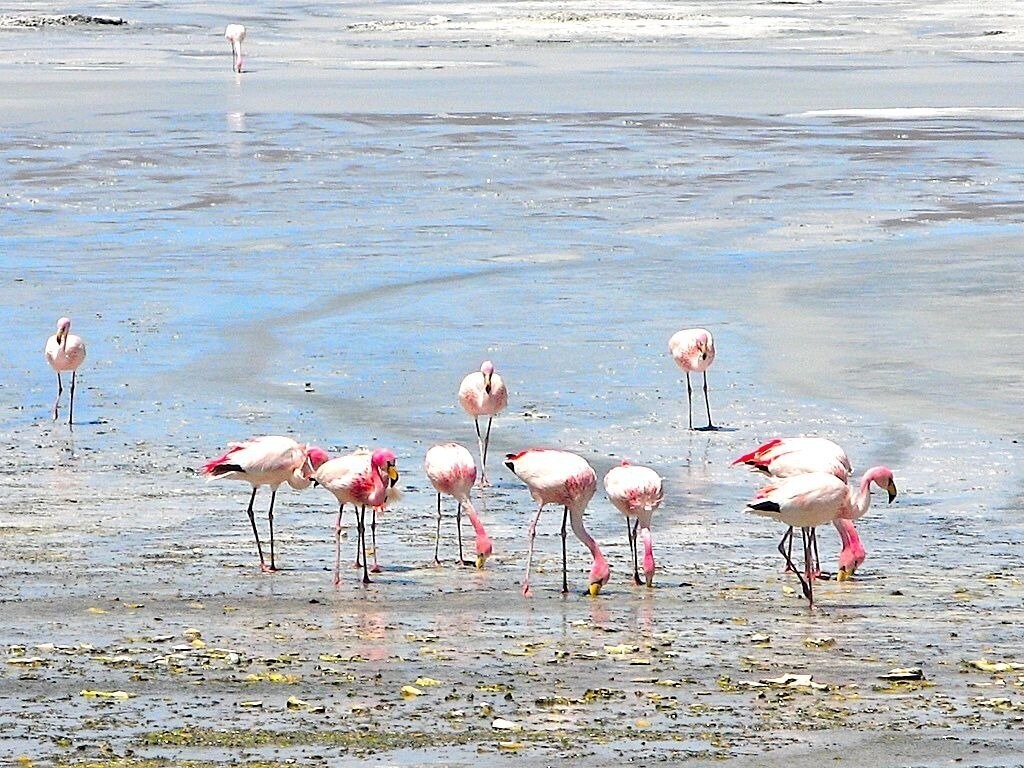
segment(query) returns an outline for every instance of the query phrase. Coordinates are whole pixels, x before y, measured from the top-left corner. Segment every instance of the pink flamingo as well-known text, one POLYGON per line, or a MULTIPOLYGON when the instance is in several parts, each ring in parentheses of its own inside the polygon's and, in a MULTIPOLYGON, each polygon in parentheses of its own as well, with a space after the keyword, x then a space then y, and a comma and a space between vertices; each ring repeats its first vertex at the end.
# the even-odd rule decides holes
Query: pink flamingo
MULTIPOLYGON (((365 513, 367 505, 374 509, 374 513, 388 501, 389 491, 399 479, 395 454, 386 449, 377 449, 371 453, 364 451, 357 451, 325 462, 319 466, 313 478, 315 482, 331 492, 339 502, 339 510, 335 533, 336 549, 335 586, 340 582, 340 529, 342 511, 347 502, 359 507, 357 519, 358 542, 356 551, 362 555, 363 584, 371 583, 367 565, 365 535, 365 513)), ((375 517, 372 534, 376 571, 380 569, 376 564, 375 517)))
POLYGON ((489 485, 486 473, 486 459, 493 416, 505 409, 507 405, 507 391, 501 376, 497 374, 491 361, 483 361, 479 371, 468 374, 461 383, 458 396, 463 409, 474 418, 481 461, 480 487, 489 485), (479 421, 480 416, 488 416, 486 434, 482 436, 479 421))
POLYGON ((527 567, 522 589, 524 596, 531 596, 530 576, 536 529, 540 514, 547 503, 562 505, 564 509, 561 531, 563 563, 563 594, 568 593, 566 543, 566 522, 568 518, 576 536, 590 551, 594 560, 590 573, 589 595, 596 596, 610 577, 610 569, 597 543, 586 530, 583 524, 583 514, 597 487, 596 473, 587 461, 578 455, 565 451, 546 449, 530 449, 506 456, 505 465, 525 483, 539 506, 531 521, 528 531, 529 543, 527 567))
POLYGON ((621 465, 610 469, 603 480, 606 493, 613 504, 626 518, 627 534, 633 560, 635 585, 641 585, 638 566, 637 528, 644 543, 643 568, 647 587, 652 587, 655 570, 655 564, 650 526, 652 515, 661 503, 663 498, 662 480, 654 470, 641 466, 635 466, 624 460, 621 465), (630 518, 635 518, 634 524, 630 527, 630 518))
POLYGON ((224 36, 229 42, 231 47, 233 62, 233 71, 240 74, 243 70, 243 59, 241 51, 241 45, 246 36, 246 28, 241 24, 234 23, 226 25, 224 36))
POLYGON ((707 411, 708 425, 700 430, 712 431, 716 429, 711 419, 706 372, 715 359, 715 348, 712 334, 702 327, 678 331, 669 339, 669 349, 677 365, 686 373, 689 428, 694 430, 692 418, 692 390, 690 376, 691 372, 703 374, 703 389, 707 411))
MULTIPOLYGON (((827 472, 846 482, 852 471, 852 466, 846 452, 833 441, 819 437, 798 437, 794 438, 777 438, 770 440, 751 452, 737 458, 732 465, 745 464, 755 471, 772 477, 783 478, 811 472, 827 472)), ((839 570, 837 580, 844 581, 850 578, 855 570, 867 558, 853 522, 834 520, 833 524, 839 533, 843 547, 839 555, 839 570)), ((816 571, 819 563, 817 550, 816 533, 812 532, 811 541, 816 571)), ((793 531, 790 527, 786 535, 790 553, 793 531)))
POLYGON ((72 425, 73 415, 73 408, 77 369, 86 358, 86 348, 82 338, 70 333, 71 321, 68 317, 61 317, 57 323, 57 332, 48 338, 45 347, 44 353, 46 360, 52 369, 56 372, 58 384, 58 391, 53 410, 53 421, 57 420, 60 397, 63 391, 61 373, 70 371, 72 373, 70 389, 70 399, 68 425, 72 425))
POLYGON ((259 436, 244 441, 230 443, 226 453, 205 463, 199 472, 212 478, 224 478, 244 480, 253 486, 247 510, 257 547, 261 569, 265 572, 276 571, 273 512, 277 489, 284 482, 298 490, 308 487, 314 471, 313 456, 320 460, 326 455, 320 448, 303 446, 290 438, 282 436, 259 436), (257 489, 263 485, 270 486, 272 493, 268 514, 270 534, 270 566, 266 565, 255 521, 253 507, 257 489))
POLYGON ((459 563, 464 565, 461 529, 461 514, 464 507, 475 531, 476 543, 476 569, 482 570, 487 559, 492 554, 493 545, 470 500, 470 492, 476 478, 476 465, 468 449, 457 443, 451 442, 433 446, 426 454, 424 465, 427 476, 437 493, 437 529, 435 541, 435 563, 440 564, 438 553, 440 539, 442 494, 451 495, 457 502, 457 526, 459 549, 459 563))
POLYGON ((865 514, 870 506, 872 483, 888 492, 889 504, 896 498, 897 491, 891 470, 881 465, 865 471, 857 492, 831 473, 813 472, 781 479, 778 483, 762 488, 747 506, 747 511, 781 521, 789 526, 801 528, 804 548, 804 577, 796 569, 785 547, 785 535, 779 545, 779 551, 787 561, 789 568, 796 572, 805 596, 813 607, 813 557, 809 532, 818 525, 840 518, 853 521, 865 514))

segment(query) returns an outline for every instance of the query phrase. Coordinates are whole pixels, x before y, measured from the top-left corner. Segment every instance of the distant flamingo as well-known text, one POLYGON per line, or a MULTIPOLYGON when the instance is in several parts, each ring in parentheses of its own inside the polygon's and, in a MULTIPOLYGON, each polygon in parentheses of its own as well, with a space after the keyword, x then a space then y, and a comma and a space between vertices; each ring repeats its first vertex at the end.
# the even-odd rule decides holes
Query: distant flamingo
POLYGON ((241 45, 246 36, 246 28, 241 24, 233 23, 227 25, 225 31, 224 36, 229 42, 231 46, 233 61, 233 71, 240 74, 243 70, 243 59, 241 49, 241 45))
MULTIPOLYGON (((343 508, 347 502, 359 507, 357 522, 358 539, 357 550, 362 556, 363 584, 371 583, 367 566, 365 532, 365 513, 367 505, 374 509, 381 507, 388 501, 389 491, 399 479, 395 454, 386 449, 376 449, 372 454, 366 451, 358 451, 332 459, 320 465, 314 476, 315 481, 333 494, 339 503, 338 523, 335 527, 336 553, 335 584, 340 583, 340 521, 343 508)), ((376 561, 375 530, 373 531, 374 556, 376 561)))
POLYGON ((567 594, 566 520, 570 521, 574 533, 590 551, 594 559, 589 578, 589 593, 595 597, 610 577, 610 569, 597 543, 586 530, 583 524, 583 514, 597 487, 596 473, 587 461, 578 455, 565 451, 546 449, 530 449, 506 456, 505 465, 527 485, 534 499, 539 505, 528 528, 529 542, 527 569, 522 588, 524 596, 531 596, 530 575, 537 523, 544 506, 548 503, 562 505, 564 509, 561 531, 563 563, 563 579, 562 592, 567 594))
POLYGON ((63 391, 61 373, 70 371, 72 374, 70 390, 70 399, 68 424, 72 425, 73 415, 73 408, 77 369, 86 358, 86 347, 81 337, 70 333, 71 321, 68 317, 61 317, 57 323, 57 332, 48 338, 45 346, 44 355, 49 365, 57 373, 58 391, 53 410, 53 421, 57 420, 60 397, 63 391))
POLYGON ((493 545, 471 502, 470 493, 477 474, 473 457, 467 449, 459 444, 452 442, 433 446, 426 454, 424 465, 427 476, 437 493, 437 526, 434 561, 439 564, 439 548, 441 521, 441 498, 443 493, 452 496, 458 503, 456 518, 459 548, 459 564, 464 564, 461 530, 461 511, 465 508, 475 532, 476 542, 476 569, 482 570, 487 559, 492 553, 493 545))
MULTIPOLYGON (((770 440, 751 452, 737 458, 732 465, 745 464, 753 470, 772 477, 783 478, 811 472, 827 472, 846 482, 853 468, 846 453, 839 445, 829 439, 818 437, 798 437, 794 438, 777 438, 770 440)), ((839 556, 838 580, 847 580, 867 556, 852 522, 835 520, 833 524, 839 533, 843 546, 839 556)), ((818 559, 816 533, 811 534, 811 543, 816 573, 818 572, 818 559)), ((788 546, 791 547, 793 532, 791 527, 786 534, 788 546)))
POLYGON ((678 331, 669 339, 669 349, 676 363, 686 374, 688 401, 688 421, 690 430, 694 429, 692 418, 692 390, 690 378, 690 372, 703 373, 703 389, 707 411, 708 425, 700 430, 716 430, 711 419, 706 372, 715 359, 715 348, 712 334, 703 327, 678 331))
POLYGON ((493 416, 505 409, 507 405, 507 391, 501 376, 497 374, 491 361, 483 361, 479 371, 468 374, 461 383, 458 396, 463 409, 474 418, 481 461, 480 487, 489 485, 486 473, 486 459, 493 416), (480 416, 488 416, 486 434, 482 436, 479 421, 480 416))
POLYGON ((779 545, 779 550, 792 570, 797 573, 804 595, 813 607, 813 558, 809 533, 817 526, 841 518, 854 521, 869 509, 872 483, 887 491, 890 503, 895 499, 897 492, 892 473, 887 467, 877 466, 866 471, 856 492, 833 474, 814 472, 781 479, 778 483, 762 488, 747 506, 747 511, 781 521, 789 526, 801 528, 804 547, 804 577, 797 570, 785 548, 785 535, 779 545))
POLYGON ((663 500, 662 478, 652 469, 623 461, 621 465, 610 469, 603 480, 606 493, 613 504, 626 518, 627 534, 633 560, 635 585, 641 585, 638 568, 637 535, 638 527, 645 547, 643 562, 646 585, 651 588, 655 571, 652 539, 650 528, 652 515, 663 500), (635 518, 635 522, 630 526, 630 518, 635 518))
POLYGON ((209 461, 199 471, 212 478, 224 478, 245 480, 253 486, 247 510, 259 554, 261 569, 266 572, 276 571, 273 512, 277 489, 284 482, 299 490, 309 486, 314 471, 309 451, 314 451, 314 455, 323 455, 322 449, 310 448, 284 436, 261 436, 238 442, 229 443, 229 449, 225 454, 209 461), (270 486, 272 493, 268 514, 270 534, 270 566, 266 565, 254 517, 253 506, 257 490, 260 485, 270 486))

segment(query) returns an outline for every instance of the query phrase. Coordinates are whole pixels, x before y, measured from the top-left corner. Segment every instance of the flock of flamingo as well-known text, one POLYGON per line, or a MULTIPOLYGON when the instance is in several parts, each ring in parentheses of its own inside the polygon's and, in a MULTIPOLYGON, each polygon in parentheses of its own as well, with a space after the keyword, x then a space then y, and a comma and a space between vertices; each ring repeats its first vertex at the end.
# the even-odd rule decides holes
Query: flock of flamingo
MULTIPOLYGON (((775 438, 732 462, 773 478, 747 505, 748 512, 774 519, 789 526, 778 546, 788 569, 796 573, 809 606, 813 606, 813 582, 823 576, 817 556, 816 527, 831 522, 838 529, 843 546, 839 556, 838 580, 849 579, 866 556, 853 523, 869 510, 872 484, 886 491, 890 504, 897 493, 891 470, 878 465, 865 472, 856 490, 847 484, 853 468, 844 450, 834 442, 820 437, 775 438), (795 527, 801 530, 804 558, 802 574, 793 563, 791 551, 795 527)), ((376 515, 397 497, 398 468, 395 454, 388 449, 360 450, 332 458, 324 449, 282 436, 261 436, 230 444, 226 452, 202 465, 203 476, 242 480, 253 486, 247 508, 262 571, 275 571, 274 506, 278 488, 286 483, 298 491, 315 484, 332 493, 339 505, 335 534, 334 584, 340 583, 342 514, 347 503, 356 511, 357 540, 356 567, 362 569, 362 583, 371 583, 370 572, 377 572, 376 515), (270 535, 268 563, 252 509, 260 486, 269 486, 271 497, 267 515, 270 535), (367 563, 366 510, 370 509, 372 568, 367 563)), ((451 496, 457 504, 458 564, 483 568, 494 547, 470 498, 473 486, 487 487, 486 462, 493 417, 506 408, 509 395, 504 382, 489 360, 464 377, 457 395, 462 408, 475 420, 481 471, 467 448, 453 441, 432 446, 425 455, 424 470, 437 495, 437 528, 433 561, 438 565, 443 496, 451 496), (460 520, 464 509, 475 532, 475 560, 464 561, 460 520), (482 431, 480 417, 488 418, 482 431)), ((545 505, 562 506, 562 593, 568 593, 566 524, 593 555, 588 592, 595 597, 610 578, 610 569, 600 547, 584 526, 583 515, 597 488, 597 473, 584 457, 568 451, 531 447, 505 456, 504 465, 525 483, 537 505, 528 528, 528 553, 522 593, 531 596, 530 578, 537 524, 545 505)), ((655 571, 651 521, 663 498, 662 478, 653 469, 624 461, 605 475, 603 484, 609 499, 625 518, 635 585, 652 587, 655 571)), ((701 373, 708 425, 696 429, 713 430, 706 374, 716 355, 711 332, 697 328, 679 331, 669 339, 669 352, 686 376, 689 426, 693 430, 691 373, 701 373)), ((71 333, 71 321, 63 316, 45 346, 45 358, 57 375, 58 389, 52 415, 56 421, 63 389, 62 373, 71 373, 68 425, 72 424, 76 373, 87 354, 82 338, 71 333)))

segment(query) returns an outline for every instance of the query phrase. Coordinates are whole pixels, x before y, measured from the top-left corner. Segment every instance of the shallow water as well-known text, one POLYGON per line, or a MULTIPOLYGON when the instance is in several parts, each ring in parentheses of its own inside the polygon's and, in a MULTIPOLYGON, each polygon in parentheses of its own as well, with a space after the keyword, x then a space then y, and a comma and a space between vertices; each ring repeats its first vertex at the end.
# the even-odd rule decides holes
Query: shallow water
MULTIPOLYGON (((658 673, 684 682, 679 698, 717 696, 715 678, 811 666, 841 685, 861 685, 892 666, 924 663, 939 689, 905 699, 895 729, 990 727, 1001 715, 971 720, 973 686, 954 665, 958 658, 1020 657, 1017 563, 1021 532, 1024 303, 1019 265, 1021 131, 1018 8, 999 5, 987 17, 959 4, 838 6, 773 4, 586 8, 541 3, 501 5, 274 6, 243 16, 238 7, 147 6, 124 27, 0 28, 0 156, 5 196, 0 288, 6 363, 0 370, 0 430, 6 437, 0 543, 9 645, 88 642, 113 649, 170 621, 178 644, 189 622, 227 646, 298 647, 308 662, 327 646, 352 652, 352 627, 331 615, 371 624, 383 648, 370 666, 344 667, 362 683, 389 669, 384 698, 422 673, 410 633, 435 632, 441 644, 478 643, 481 655, 439 661, 450 679, 489 680, 495 619, 510 646, 540 639, 561 650, 632 642, 674 632, 658 673), (240 484, 200 482, 193 469, 233 438, 288 432, 332 450, 385 443, 398 453, 405 499, 382 521, 380 551, 387 570, 366 594, 346 572, 338 590, 330 586, 332 498, 317 490, 279 496, 279 553, 288 570, 271 578, 254 573, 240 484), (859 527, 870 556, 857 583, 822 585, 816 615, 782 590, 774 525, 740 511, 759 483, 728 462, 768 436, 821 433, 846 446, 857 471, 885 462, 902 492, 893 507, 876 502, 859 527), (542 517, 535 601, 518 597, 530 500, 498 458, 537 443, 580 451, 602 473, 623 457, 653 465, 666 478, 667 498, 654 523, 659 588, 647 596, 630 589, 622 522, 599 494, 587 523, 612 560, 613 581, 598 602, 558 598, 557 512, 542 517), (454 401, 460 378, 490 357, 511 386, 510 410, 495 422, 490 465, 498 485, 480 503, 497 552, 482 575, 425 568, 433 549, 434 499, 420 468, 427 446, 451 438, 473 447, 473 427, 454 401), (686 431, 685 392, 666 348, 672 331, 699 323, 715 332, 719 355, 709 374, 714 420, 729 429, 711 434, 686 431), (70 314, 90 347, 77 395, 75 431, 47 420, 55 389, 41 349, 58 315, 70 314), (218 29, 239 18, 250 26, 247 73, 234 77, 218 29), (804 660, 804 635, 836 635, 838 652, 804 660), (778 638, 753 665, 747 635, 758 630, 778 638), (422 595, 438 592, 464 617, 448 623, 422 595), (262 617, 291 627, 282 641, 262 617)), ((84 657, 0 677, 7 712, 59 696, 83 723, 93 711, 77 688, 133 682, 84 657)), ((147 666, 141 696, 89 736, 139 748, 140 733, 195 722, 205 705, 147 666)), ((693 758, 754 755, 753 723, 789 728, 788 709, 752 715, 740 706, 720 712, 735 749, 714 755, 708 741, 649 749, 693 758)), ((263 719, 236 706, 251 693, 236 677, 213 675, 217 710, 227 727, 251 728, 263 719)), ((56 761, 58 722, 19 723, 5 723, 19 752, 56 761)), ((563 681, 577 696, 614 672, 615 663, 575 656, 563 681)), ((499 673, 536 696, 550 696, 542 666, 506 659, 499 673)), ((847 706, 852 725, 887 729, 885 694, 847 706)), ((351 710, 307 663, 302 697, 327 702, 334 716, 351 710)), ((440 711, 434 701, 399 704, 383 722, 399 730, 440 711)), ((673 724, 638 705, 625 717, 653 721, 652 745, 673 724)), ((572 547, 570 584, 582 591, 587 563, 572 547)), ((541 762, 560 749, 548 743, 523 754, 541 762)), ((823 531, 823 557, 832 568, 836 537, 823 531)), ((810 742, 802 730, 760 747, 810 742)), ((716 726, 698 716, 689 737, 716 726)), ((437 758, 471 762, 473 749, 437 758)), ((399 763, 427 759, 390 750, 399 763)))

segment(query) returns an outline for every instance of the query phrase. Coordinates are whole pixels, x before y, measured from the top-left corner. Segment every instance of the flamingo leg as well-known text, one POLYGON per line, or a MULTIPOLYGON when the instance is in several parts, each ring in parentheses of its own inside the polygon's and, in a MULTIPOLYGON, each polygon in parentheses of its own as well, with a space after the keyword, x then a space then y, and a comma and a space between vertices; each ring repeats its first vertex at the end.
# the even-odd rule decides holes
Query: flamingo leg
POLYGON ((778 550, 783 557, 786 563, 786 568, 784 572, 794 571, 799 575, 799 571, 795 567, 791 558, 791 552, 793 531, 790 527, 779 542, 778 550))
POLYGON ((563 575, 562 594, 568 594, 567 573, 567 549, 566 545, 567 537, 567 531, 566 527, 569 512, 568 507, 564 507, 563 519, 561 528, 562 550, 563 570, 562 577, 563 575))
POLYGON ((493 421, 493 417, 489 415, 488 419, 487 428, 483 439, 483 443, 481 465, 482 487, 486 487, 490 485, 486 475, 486 462, 489 445, 489 438, 493 421))
POLYGON ((707 430, 715 430, 711 417, 708 390, 707 377, 706 370, 703 373, 703 392, 706 405, 708 420, 707 430))
POLYGON ((486 477, 486 466, 485 462, 486 448, 483 435, 481 432, 478 417, 474 417, 474 421, 478 440, 478 447, 481 463, 481 471, 477 486, 482 488, 487 486, 489 483, 486 477))
POLYGON ((373 549, 374 564, 370 572, 378 573, 382 570, 378 562, 377 557, 376 532, 377 523, 376 520, 376 507, 374 507, 372 511, 371 529, 372 551, 373 549))
POLYGON ((362 557, 363 578, 362 583, 367 584, 372 583, 369 577, 367 566, 367 560, 365 550, 365 505, 361 506, 358 518, 358 542, 362 557))
POLYGON ((461 521, 462 505, 459 501, 457 508, 457 513, 456 517, 457 525, 457 534, 459 549, 459 565, 466 565, 469 564, 465 561, 463 551, 463 545, 461 533, 461 521))
POLYGON ((434 563, 439 566, 441 563, 439 559, 439 545, 441 530, 442 509, 441 504, 441 494, 437 493, 437 510, 434 563))
MULTIPOLYGON (((637 586, 641 586, 643 583, 640 578, 639 574, 638 557, 637 535, 640 522, 638 517, 631 529, 631 546, 634 568, 634 581, 637 586)), ((627 529, 630 524, 627 517, 627 529)))
POLYGON ((801 529, 804 554, 804 574, 805 578, 800 578, 802 589, 809 602, 809 607, 813 608, 813 585, 814 577, 812 571, 812 548, 811 541, 813 528, 804 527, 801 529))
POLYGON ((340 543, 341 533, 342 514, 344 507, 344 503, 340 503, 339 510, 334 528, 335 540, 335 553, 334 576, 334 587, 340 585, 340 569, 341 547, 340 543))
POLYGON ((58 389, 57 396, 54 403, 53 412, 53 420, 56 421, 58 417, 59 401, 63 391, 61 375, 57 372, 58 389))
POLYGON ((254 486, 253 489, 248 506, 247 513, 250 520, 256 543, 260 561, 261 569, 265 570, 264 559, 256 525, 254 516, 253 505, 257 490, 257 486, 254 486))
POLYGON ((692 389, 689 372, 687 370, 686 375, 688 401, 688 425, 689 429, 693 430, 692 413, 692 389))
POLYGON ((276 497, 276 488, 272 490, 270 506, 268 510, 268 520, 270 531, 270 571, 277 571, 276 567, 274 553, 275 547, 273 522, 274 518, 273 514, 273 510, 276 497))
POLYGON ((73 371, 70 389, 69 417, 68 421, 68 425, 71 426, 73 417, 73 410, 77 371, 73 371))
POLYGON ((530 588, 530 577, 536 530, 540 514, 543 508, 543 504, 541 504, 535 513, 528 528, 528 555, 526 572, 522 587, 523 596, 529 596, 532 594, 530 588))

